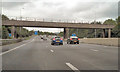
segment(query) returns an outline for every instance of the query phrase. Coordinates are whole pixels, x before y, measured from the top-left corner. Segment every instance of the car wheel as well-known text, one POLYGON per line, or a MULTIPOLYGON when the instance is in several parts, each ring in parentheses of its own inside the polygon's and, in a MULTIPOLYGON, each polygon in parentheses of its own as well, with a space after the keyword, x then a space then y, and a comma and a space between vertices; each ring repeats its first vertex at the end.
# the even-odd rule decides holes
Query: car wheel
POLYGON ((76 43, 79 44, 79 42, 76 43))
POLYGON ((72 42, 69 43, 72 44, 72 42))
POLYGON ((69 42, 66 43, 69 44, 69 42))
POLYGON ((54 45, 52 42, 51 45, 54 45))

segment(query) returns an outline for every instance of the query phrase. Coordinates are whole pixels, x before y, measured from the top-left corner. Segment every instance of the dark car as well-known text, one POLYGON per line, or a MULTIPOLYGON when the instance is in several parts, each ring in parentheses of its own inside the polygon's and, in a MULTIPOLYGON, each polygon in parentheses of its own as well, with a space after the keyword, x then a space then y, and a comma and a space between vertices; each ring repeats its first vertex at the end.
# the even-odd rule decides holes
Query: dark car
POLYGON ((79 40, 81 40, 76 36, 71 36, 71 37, 67 39, 67 44, 79 44, 79 40))
POLYGON ((51 41, 51 45, 60 44, 58 45, 63 45, 63 39, 57 36, 55 38, 54 36, 51 40, 53 41, 51 41))

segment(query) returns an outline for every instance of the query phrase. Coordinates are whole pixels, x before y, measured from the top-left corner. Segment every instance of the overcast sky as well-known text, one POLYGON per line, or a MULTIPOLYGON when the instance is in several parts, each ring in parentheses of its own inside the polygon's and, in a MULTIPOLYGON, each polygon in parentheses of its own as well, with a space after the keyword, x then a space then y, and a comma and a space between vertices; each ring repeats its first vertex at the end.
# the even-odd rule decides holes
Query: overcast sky
MULTIPOLYGON (((120 0, 83 0, 85 1, 81 0, 18 0, 9 0, 9 3, 8 0, 2 0, 4 1, 2 5, 3 6, 3 10, 2 13, 8 16, 20 16, 20 11, 21 9, 21 13, 22 17, 35 17, 40 19, 44 19, 43 18, 48 21, 49 20, 54 20, 71 21, 82 22, 89 22, 94 21, 94 20, 103 22, 107 19, 116 19, 118 15, 118 1, 120 0), (22 9, 23 8, 25 9, 22 9)), ((63 31, 63 29, 51 28, 28 28, 26 29, 32 30, 36 30, 45 31, 54 32, 63 31)))

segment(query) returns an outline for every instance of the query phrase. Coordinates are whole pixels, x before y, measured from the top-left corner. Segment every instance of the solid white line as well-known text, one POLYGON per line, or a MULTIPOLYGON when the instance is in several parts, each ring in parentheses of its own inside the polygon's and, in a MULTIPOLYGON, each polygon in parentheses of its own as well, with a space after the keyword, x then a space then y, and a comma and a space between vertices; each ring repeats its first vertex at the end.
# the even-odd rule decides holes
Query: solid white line
POLYGON ((90 49, 93 51, 98 51, 100 50, 90 49))
POLYGON ((55 51, 51 50, 49 51, 53 52, 55 51))
POLYGON ((25 44, 20 45, 20 46, 14 48, 4 52, 0 53, 0 55, 3 55, 10 52, 19 48, 33 41, 35 40, 33 40, 25 44))
POLYGON ((70 67, 73 71, 78 72, 80 72, 78 69, 71 64, 70 63, 66 63, 66 65, 70 67))

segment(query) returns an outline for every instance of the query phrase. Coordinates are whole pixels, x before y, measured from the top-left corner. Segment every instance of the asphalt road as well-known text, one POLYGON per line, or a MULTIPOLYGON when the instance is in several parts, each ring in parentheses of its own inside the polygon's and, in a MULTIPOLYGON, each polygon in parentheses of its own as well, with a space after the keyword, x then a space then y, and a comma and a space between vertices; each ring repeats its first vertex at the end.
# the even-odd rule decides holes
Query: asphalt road
POLYGON ((82 43, 78 45, 76 43, 75 45, 73 44, 69 45, 65 43, 63 44, 65 45, 58 45, 52 46, 50 42, 50 40, 45 41, 41 40, 39 36, 36 36, 36 37, 29 39, 31 40, 24 41, 20 43, 3 46, 2 48, 5 49, 3 53, 0 54, 2 56, 3 66, 2 65, 3 70, 74 70, 72 71, 77 70, 117 70, 118 68, 118 49, 117 47, 107 46, 100 45, 88 44, 82 44, 82 43), (9 49, 8 51, 6 50, 9 49))

